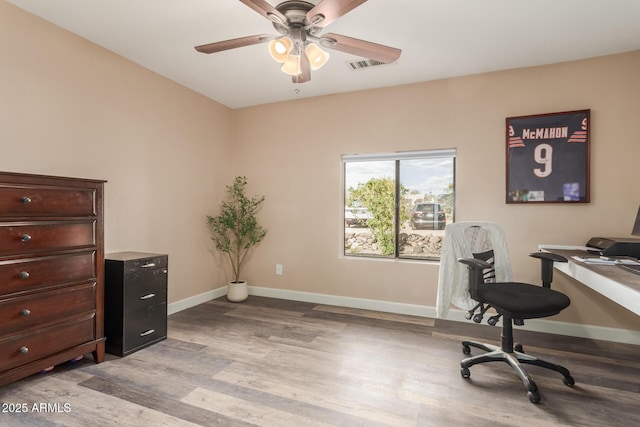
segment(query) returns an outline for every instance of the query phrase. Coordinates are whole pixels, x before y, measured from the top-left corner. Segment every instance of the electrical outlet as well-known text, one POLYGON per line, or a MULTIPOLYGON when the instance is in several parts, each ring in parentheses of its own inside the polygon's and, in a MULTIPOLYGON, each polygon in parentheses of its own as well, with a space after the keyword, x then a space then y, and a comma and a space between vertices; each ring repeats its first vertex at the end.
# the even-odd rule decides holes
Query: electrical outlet
POLYGON ((281 264, 276 264, 275 274, 278 275, 282 275, 283 273, 283 265, 281 264))

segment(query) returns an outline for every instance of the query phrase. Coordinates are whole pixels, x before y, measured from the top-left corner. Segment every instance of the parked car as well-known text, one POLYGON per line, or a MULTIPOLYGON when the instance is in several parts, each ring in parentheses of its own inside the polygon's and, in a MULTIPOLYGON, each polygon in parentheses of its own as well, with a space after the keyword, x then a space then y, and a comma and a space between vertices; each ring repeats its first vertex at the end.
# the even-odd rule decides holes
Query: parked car
POLYGON ((345 208, 345 222, 346 226, 351 227, 367 227, 367 222, 372 216, 369 211, 365 208, 345 208))
POLYGON ((440 204, 436 203, 418 203, 414 208, 410 220, 412 229, 436 229, 441 230, 445 228, 446 224, 446 219, 445 214, 440 204))

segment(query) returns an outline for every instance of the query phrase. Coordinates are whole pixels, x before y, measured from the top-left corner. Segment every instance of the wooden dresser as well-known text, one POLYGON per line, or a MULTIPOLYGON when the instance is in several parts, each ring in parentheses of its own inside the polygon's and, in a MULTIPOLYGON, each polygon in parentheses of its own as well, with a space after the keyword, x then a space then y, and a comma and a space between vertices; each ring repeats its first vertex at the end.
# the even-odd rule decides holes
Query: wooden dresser
POLYGON ((85 354, 92 352, 96 364, 104 360, 104 321, 103 308, 104 286, 103 209, 103 189, 105 181, 0 172, 0 386, 85 354))
POLYGON ((134 252, 121 252, 105 255, 105 323, 106 351, 117 356, 125 356, 167 338, 167 295, 168 255, 134 252))

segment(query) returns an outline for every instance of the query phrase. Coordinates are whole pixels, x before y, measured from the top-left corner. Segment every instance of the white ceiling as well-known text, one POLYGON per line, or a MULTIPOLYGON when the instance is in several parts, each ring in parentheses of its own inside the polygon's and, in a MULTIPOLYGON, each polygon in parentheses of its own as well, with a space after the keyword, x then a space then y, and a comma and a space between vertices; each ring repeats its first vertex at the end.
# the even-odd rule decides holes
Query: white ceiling
MULTIPOLYGON (((329 25, 323 32, 332 32, 402 49, 402 55, 396 64, 355 71, 350 70, 345 63, 358 58, 332 49, 328 65, 313 72, 311 82, 294 85, 268 54, 266 43, 207 55, 195 51, 193 46, 239 37, 258 34, 278 34, 268 20, 237 0, 7 0, 7 1, 231 108, 238 108, 286 100, 404 84, 507 69, 554 63, 640 49, 640 0, 370 0, 329 25)), ((268 0, 274 7, 282 0, 268 0)))

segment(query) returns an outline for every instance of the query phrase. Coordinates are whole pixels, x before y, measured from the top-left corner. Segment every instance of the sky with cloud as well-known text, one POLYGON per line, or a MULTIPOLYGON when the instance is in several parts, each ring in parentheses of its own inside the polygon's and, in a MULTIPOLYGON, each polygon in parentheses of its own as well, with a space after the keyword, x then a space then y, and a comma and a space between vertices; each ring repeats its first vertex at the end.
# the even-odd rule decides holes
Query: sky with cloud
MULTIPOLYGON (((410 191, 416 191, 422 194, 440 194, 445 193, 450 183, 453 183, 453 158, 433 158, 431 159, 413 159, 400 161, 400 180, 403 186, 410 191)), ((354 188, 360 183, 366 183, 370 178, 395 178, 395 161, 391 160, 376 161, 345 162, 345 189, 354 188)))

